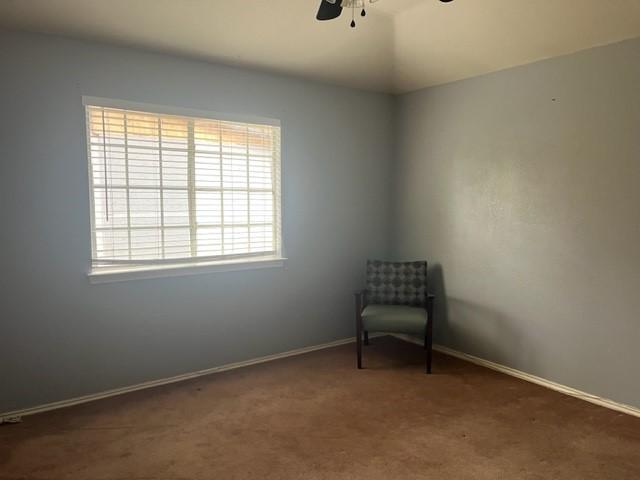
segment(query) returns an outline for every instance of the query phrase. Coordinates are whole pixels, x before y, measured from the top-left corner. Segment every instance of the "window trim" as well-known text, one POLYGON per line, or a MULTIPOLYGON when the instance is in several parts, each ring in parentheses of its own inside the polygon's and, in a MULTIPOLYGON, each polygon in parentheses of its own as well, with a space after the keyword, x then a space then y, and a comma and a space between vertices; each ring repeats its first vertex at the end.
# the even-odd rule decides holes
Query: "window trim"
POLYGON ((199 118, 224 121, 262 124, 281 127, 281 121, 277 119, 246 114, 233 114, 166 105, 161 105, 100 97, 86 96, 82 96, 83 106, 93 106, 129 110, 136 110, 147 113, 194 117, 199 118))
POLYGON ((99 284, 133 280, 186 276, 224 272, 253 270, 284 267, 287 257, 269 256, 267 257, 257 257, 250 259, 245 258, 224 261, 193 263, 178 263, 163 265, 149 265, 133 267, 117 268, 104 267, 91 270, 87 275, 91 284, 99 284))
MULTIPOLYGON (((90 283, 97 284, 139 279, 161 278, 221 272, 283 267, 286 260, 284 242, 282 236, 282 150, 280 147, 280 155, 277 173, 280 177, 276 179, 278 201, 277 210, 280 234, 279 243, 279 251, 272 254, 239 256, 216 259, 206 258, 201 261, 194 259, 187 261, 166 262, 162 260, 157 263, 131 265, 94 267, 90 257, 88 276, 90 283)), ((86 106, 134 110, 154 114, 180 116, 214 120, 268 125, 281 128, 280 119, 244 114, 233 114, 181 107, 154 104, 91 96, 82 96, 83 114, 85 129, 86 161, 89 184, 90 189, 92 184, 90 165, 90 149, 86 106)), ((93 195, 90 194, 90 228, 92 233, 94 227, 94 214, 93 195)), ((94 245, 94 237, 91 233, 91 251, 93 257, 94 245)), ((279 138, 282 143, 282 130, 279 138)))

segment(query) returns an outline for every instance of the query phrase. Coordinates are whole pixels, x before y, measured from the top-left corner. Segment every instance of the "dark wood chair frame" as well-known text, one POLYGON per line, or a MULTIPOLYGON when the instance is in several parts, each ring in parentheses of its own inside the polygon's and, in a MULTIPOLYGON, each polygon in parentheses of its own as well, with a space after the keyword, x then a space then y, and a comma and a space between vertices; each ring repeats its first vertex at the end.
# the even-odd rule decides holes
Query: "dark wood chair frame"
MULTIPOLYGON (((355 292, 356 326, 357 362, 357 368, 362 370, 362 356, 363 336, 364 334, 364 345, 369 345, 369 332, 363 329, 362 312, 367 305, 366 290, 355 292)), ((426 318, 424 345, 426 359, 426 373, 431 375, 432 367, 432 354, 433 332, 433 309, 435 297, 433 294, 426 294, 425 302, 426 318)))

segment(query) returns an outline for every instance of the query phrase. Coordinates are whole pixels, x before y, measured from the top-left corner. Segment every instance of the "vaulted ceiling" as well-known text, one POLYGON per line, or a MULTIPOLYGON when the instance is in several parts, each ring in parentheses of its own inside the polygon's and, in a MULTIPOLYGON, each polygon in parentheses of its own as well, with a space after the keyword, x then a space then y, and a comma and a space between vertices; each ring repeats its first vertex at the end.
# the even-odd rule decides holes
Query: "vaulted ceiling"
POLYGON ((640 36, 640 0, 456 0, 447 4, 434 0, 381 0, 370 7, 366 18, 357 17, 357 29, 349 28, 351 13, 346 11, 336 20, 321 23, 315 20, 319 0, 0 0, 0 27, 65 35, 185 55, 211 61, 242 65, 376 91, 400 93, 461 79, 621 40, 640 36))

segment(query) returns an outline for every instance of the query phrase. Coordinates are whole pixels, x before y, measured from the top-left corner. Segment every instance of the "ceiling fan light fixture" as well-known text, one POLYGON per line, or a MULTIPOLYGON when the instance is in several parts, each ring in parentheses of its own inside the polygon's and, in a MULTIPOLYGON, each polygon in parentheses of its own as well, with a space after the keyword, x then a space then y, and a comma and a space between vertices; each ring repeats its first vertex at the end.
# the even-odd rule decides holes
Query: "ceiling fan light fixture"
MULTIPOLYGON (((366 16, 365 3, 375 3, 379 0, 351 0, 322 0, 317 14, 316 18, 321 21, 334 19, 340 16, 344 8, 352 8, 352 20, 350 26, 354 29, 356 25, 355 20, 355 8, 361 8, 360 16, 364 17, 366 16)), ((454 0, 440 0, 441 3, 449 3, 454 0)))

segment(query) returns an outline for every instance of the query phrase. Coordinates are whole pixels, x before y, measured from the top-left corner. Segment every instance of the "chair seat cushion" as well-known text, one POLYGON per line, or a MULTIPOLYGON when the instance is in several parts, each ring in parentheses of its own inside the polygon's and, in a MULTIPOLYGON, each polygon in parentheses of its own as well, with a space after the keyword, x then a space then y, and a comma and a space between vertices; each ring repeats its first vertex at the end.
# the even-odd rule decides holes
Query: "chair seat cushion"
POLYGON ((401 305, 384 305, 372 304, 364 308, 362 315, 364 330, 375 332, 400 333, 424 335, 425 331, 427 318, 425 309, 420 307, 413 307, 401 305))

